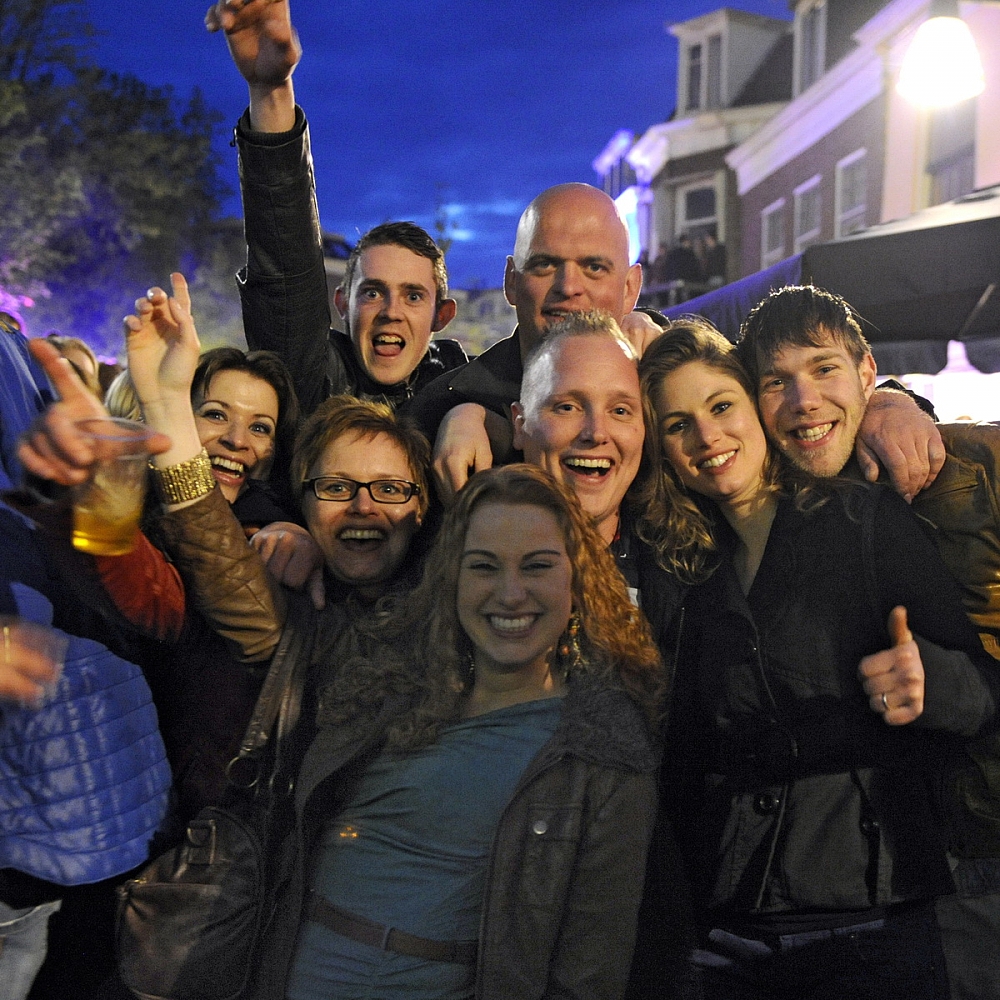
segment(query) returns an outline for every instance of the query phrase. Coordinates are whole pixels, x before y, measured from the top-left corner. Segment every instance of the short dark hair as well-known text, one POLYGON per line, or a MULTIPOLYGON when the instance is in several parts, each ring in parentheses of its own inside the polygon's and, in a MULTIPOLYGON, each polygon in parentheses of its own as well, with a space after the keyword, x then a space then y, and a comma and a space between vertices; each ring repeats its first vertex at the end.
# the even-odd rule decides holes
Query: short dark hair
POLYGON ((278 401, 278 417, 275 429, 275 468, 285 468, 290 458, 299 420, 299 406, 291 375, 287 367, 278 354, 265 350, 246 352, 234 347, 220 347, 203 352, 195 371, 191 388, 192 406, 197 406, 196 399, 205 397, 213 378, 221 372, 230 370, 244 372, 269 384, 275 391, 278 401))
POLYGON ((436 289, 436 303, 439 304, 448 297, 448 280, 444 254, 442 250, 424 229, 409 221, 384 223, 371 229, 363 235, 349 255, 341 287, 349 294, 358 261, 365 250, 377 246, 394 245, 399 246, 431 261, 433 269, 436 289))
POLYGON ((770 367, 777 352, 789 345, 801 347, 822 347, 824 337, 832 337, 845 348, 855 364, 859 364, 872 350, 862 332, 859 315, 841 296, 812 285, 790 285, 773 291, 752 309, 742 324, 737 344, 738 356, 755 386, 754 394, 762 376, 770 367))

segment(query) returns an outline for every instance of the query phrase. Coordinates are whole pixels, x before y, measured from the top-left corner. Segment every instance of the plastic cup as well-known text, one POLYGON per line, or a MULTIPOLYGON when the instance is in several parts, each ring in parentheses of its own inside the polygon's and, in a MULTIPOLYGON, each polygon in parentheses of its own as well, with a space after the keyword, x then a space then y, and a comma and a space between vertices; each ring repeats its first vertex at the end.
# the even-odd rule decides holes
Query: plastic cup
POLYGON ((53 672, 49 680, 36 682, 43 684, 43 692, 40 697, 25 703, 37 708, 44 704, 55 689, 63 668, 68 644, 68 637, 50 627, 14 616, 0 614, 0 655, 4 668, 21 668, 30 661, 35 661, 36 667, 38 656, 47 662, 53 672))
POLYGON ((73 488, 73 546, 79 550, 95 555, 119 555, 129 553, 134 548, 147 488, 148 442, 154 433, 143 424, 121 418, 84 419, 75 423, 78 430, 92 439, 97 457, 91 478, 86 483, 73 488))

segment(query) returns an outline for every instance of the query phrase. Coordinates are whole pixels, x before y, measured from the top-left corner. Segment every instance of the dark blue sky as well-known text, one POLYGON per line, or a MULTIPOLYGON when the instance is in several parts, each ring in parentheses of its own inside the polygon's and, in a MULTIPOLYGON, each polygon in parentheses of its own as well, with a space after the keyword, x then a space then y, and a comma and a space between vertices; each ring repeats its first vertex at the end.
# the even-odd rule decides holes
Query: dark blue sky
MULTIPOLYGON (((520 211, 534 195, 550 184, 573 180, 594 182, 591 162, 619 127, 640 131, 668 116, 674 106, 676 43, 663 26, 726 6, 787 19, 788 0, 671 0, 550 0, 546 3, 474 0, 293 1, 292 13, 306 53, 295 75, 297 97, 310 119, 322 226, 353 241, 359 233, 387 219, 411 219, 431 230, 437 200, 446 204, 456 227, 448 262, 454 285, 499 286, 520 211)), ((246 104, 245 85, 230 62, 223 37, 206 33, 202 21, 208 0, 125 6, 118 0, 86 0, 92 21, 101 33, 95 57, 102 66, 134 74, 152 85, 170 84, 184 97, 198 83, 211 104, 233 123, 246 104)), ((236 188, 235 152, 225 145, 225 178, 236 188)), ((238 198, 227 207, 238 215, 238 198)))

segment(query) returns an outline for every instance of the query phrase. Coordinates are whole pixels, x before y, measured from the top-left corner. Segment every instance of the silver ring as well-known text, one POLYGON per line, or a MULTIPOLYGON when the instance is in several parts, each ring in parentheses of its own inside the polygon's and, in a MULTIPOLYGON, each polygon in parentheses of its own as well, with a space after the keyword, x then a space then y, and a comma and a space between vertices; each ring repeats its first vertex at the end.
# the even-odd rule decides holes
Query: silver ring
POLYGON ((889 707, 887 701, 887 696, 884 691, 881 696, 881 700, 884 711, 888 711, 889 707))

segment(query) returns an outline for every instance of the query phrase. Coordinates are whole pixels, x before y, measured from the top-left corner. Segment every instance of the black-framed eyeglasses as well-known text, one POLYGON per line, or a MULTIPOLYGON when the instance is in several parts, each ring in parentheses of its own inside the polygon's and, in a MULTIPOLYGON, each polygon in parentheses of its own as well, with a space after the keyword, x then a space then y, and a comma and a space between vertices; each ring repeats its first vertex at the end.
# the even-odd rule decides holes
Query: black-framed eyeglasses
POLYGON ((366 488, 374 502, 387 504, 400 504, 408 502, 413 496, 420 493, 420 487, 416 484, 405 480, 383 479, 366 482, 360 482, 349 478, 322 476, 302 481, 306 486, 311 488, 316 498, 323 501, 346 502, 353 500, 361 488, 366 488))

